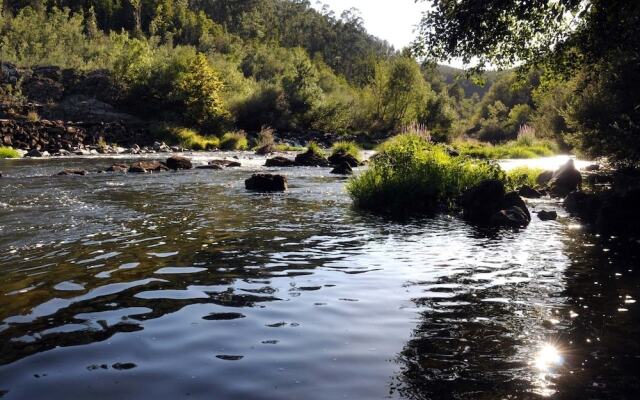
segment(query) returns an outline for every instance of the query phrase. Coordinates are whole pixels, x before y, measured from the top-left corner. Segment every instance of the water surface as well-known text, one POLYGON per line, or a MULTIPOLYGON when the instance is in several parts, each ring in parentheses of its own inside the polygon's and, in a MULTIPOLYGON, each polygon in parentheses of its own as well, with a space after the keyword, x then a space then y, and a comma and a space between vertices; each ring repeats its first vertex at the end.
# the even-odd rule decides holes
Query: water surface
MULTIPOLYGON (((0 391, 6 399, 150 399, 386 399, 507 399, 554 398, 635 399, 640 392, 640 360, 638 296, 638 243, 593 236, 564 214, 557 203, 545 199, 529 203, 532 210, 557 210, 562 218, 554 222, 534 221, 522 231, 484 231, 451 216, 396 222, 353 210, 341 179, 320 168, 275 169, 289 176, 290 190, 284 194, 256 194, 245 192, 243 180, 262 167, 263 159, 243 160, 244 168, 219 171, 202 170, 148 175, 94 174, 83 177, 51 177, 63 168, 83 168, 93 171, 109 166, 113 160, 101 158, 0 161, 0 280, 0 391)), ((221 154, 200 154, 195 162, 202 163, 221 154)))

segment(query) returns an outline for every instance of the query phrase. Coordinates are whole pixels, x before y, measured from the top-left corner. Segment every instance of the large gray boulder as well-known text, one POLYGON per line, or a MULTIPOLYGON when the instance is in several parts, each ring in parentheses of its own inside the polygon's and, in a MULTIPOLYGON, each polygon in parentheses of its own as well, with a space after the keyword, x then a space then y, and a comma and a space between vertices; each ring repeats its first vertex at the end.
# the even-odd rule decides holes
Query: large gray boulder
POLYGON ((580 188, 582 181, 582 176, 578 170, 575 167, 573 160, 569 160, 566 164, 554 172, 553 176, 549 182, 548 185, 552 194, 558 197, 565 197, 570 193, 580 188))

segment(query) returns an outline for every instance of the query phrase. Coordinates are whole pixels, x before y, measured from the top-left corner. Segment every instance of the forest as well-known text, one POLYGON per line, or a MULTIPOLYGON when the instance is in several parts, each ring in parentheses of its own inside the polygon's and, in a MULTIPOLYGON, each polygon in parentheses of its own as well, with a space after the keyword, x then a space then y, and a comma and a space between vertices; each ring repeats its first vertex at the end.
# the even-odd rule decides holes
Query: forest
MULTIPOLYGON (((497 144, 518 140, 524 144, 539 144, 548 151, 571 150, 591 156, 608 156, 622 162, 638 159, 638 103, 616 95, 624 87, 638 87, 637 64, 613 65, 615 58, 598 70, 596 80, 585 64, 527 62, 514 69, 496 59, 487 60, 501 71, 462 71, 432 62, 443 58, 447 43, 417 42, 414 48, 398 49, 367 33, 356 9, 336 15, 326 6, 317 12, 307 0, 162 0, 90 1, 4 0, 0 17, 0 60, 21 66, 52 65, 79 70, 108 70, 119 92, 118 106, 137 115, 174 126, 187 127, 207 136, 237 130, 256 132, 267 126, 279 132, 328 132, 372 144, 416 124, 429 131, 433 140, 473 147, 477 141, 497 144)), ((3 87, 4 94, 19 100, 19 87, 3 87)), ((624 96, 638 97, 636 89, 624 96)), ((574 47, 562 54, 577 54, 574 47)))

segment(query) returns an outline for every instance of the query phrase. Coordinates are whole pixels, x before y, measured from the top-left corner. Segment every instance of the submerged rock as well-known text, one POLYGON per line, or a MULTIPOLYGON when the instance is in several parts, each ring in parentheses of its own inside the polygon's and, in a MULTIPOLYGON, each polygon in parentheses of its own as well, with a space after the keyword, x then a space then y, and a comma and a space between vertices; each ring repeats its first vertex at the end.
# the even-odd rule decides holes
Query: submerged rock
POLYGON ((45 151, 46 152, 41 152, 40 150, 36 149, 30 149, 25 155, 25 157, 31 157, 36 158, 45 157, 49 154, 45 151))
POLYGON ((281 175, 263 174, 254 174, 253 176, 245 181, 245 185, 246 189, 252 191, 268 192, 287 191, 287 178, 281 175))
POLYGON ((166 165, 169 169, 174 170, 183 170, 192 169, 193 167, 191 160, 185 157, 177 156, 171 156, 166 161, 166 165))
POLYGON ((296 165, 296 162, 288 158, 280 156, 275 157, 270 159, 267 159, 265 165, 267 167, 292 167, 296 165))
POLYGON ((168 171, 167 167, 161 163, 157 161, 139 161, 132 164, 129 168, 128 172, 135 173, 142 173, 155 172, 168 171))
POLYGON ((71 176, 76 175, 83 176, 88 174, 88 171, 80 169, 66 169, 55 175, 60 176, 71 176))
POLYGON ((556 211, 550 211, 542 210, 538 212, 538 218, 543 221, 557 220, 558 216, 556 211))
POLYGON ((327 167, 331 165, 328 159, 322 155, 315 152, 309 149, 307 152, 296 155, 295 161, 296 165, 302 166, 319 167, 327 167))
POLYGON ((236 161, 224 160, 212 160, 207 164, 210 165, 215 165, 226 168, 232 168, 241 167, 241 163, 236 161))
POLYGON ((120 163, 118 164, 114 164, 105 170, 105 172, 126 172, 129 170, 129 166, 125 164, 120 163))
POLYGON ((221 170, 225 169, 221 166, 219 165, 200 165, 202 166, 197 166, 196 169, 203 170, 221 170))
POLYGON ((575 167, 573 160, 569 160, 565 165, 561 167, 555 172, 548 184, 553 195, 560 197, 565 197, 570 193, 576 190, 581 186, 582 180, 582 176, 578 170, 575 167))
POLYGON ((595 223, 600 209, 602 207, 602 203, 599 197, 592 193, 588 193, 581 191, 575 191, 570 193, 569 193, 565 199, 563 204, 566 210, 571 214, 577 216, 584 221, 588 223, 595 223))
POLYGON ((353 170, 350 164, 346 162, 343 162, 343 163, 335 167, 331 172, 331 174, 344 175, 351 175, 353 174, 353 170))
POLYGON ((525 227, 530 223, 530 219, 525 211, 521 207, 513 206, 499 211, 492 215, 489 221, 490 225, 494 226, 509 227, 519 228, 520 227, 525 227))
POLYGON ((266 155, 271 154, 276 152, 277 150, 276 146, 273 144, 267 144, 257 149, 255 153, 258 155, 266 155))

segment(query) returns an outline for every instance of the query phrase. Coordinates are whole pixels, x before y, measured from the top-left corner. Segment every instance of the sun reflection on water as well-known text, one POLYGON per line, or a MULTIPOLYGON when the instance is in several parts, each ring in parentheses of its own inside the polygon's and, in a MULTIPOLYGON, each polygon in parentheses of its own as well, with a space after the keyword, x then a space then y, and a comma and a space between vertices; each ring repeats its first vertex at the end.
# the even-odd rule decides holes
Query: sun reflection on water
POLYGON ((535 354, 532 364, 536 369, 538 373, 535 383, 538 388, 537 392, 542 396, 549 397, 555 394, 555 386, 552 379, 557 376, 557 369, 564 364, 564 358, 559 347, 550 343, 544 343, 535 354))

